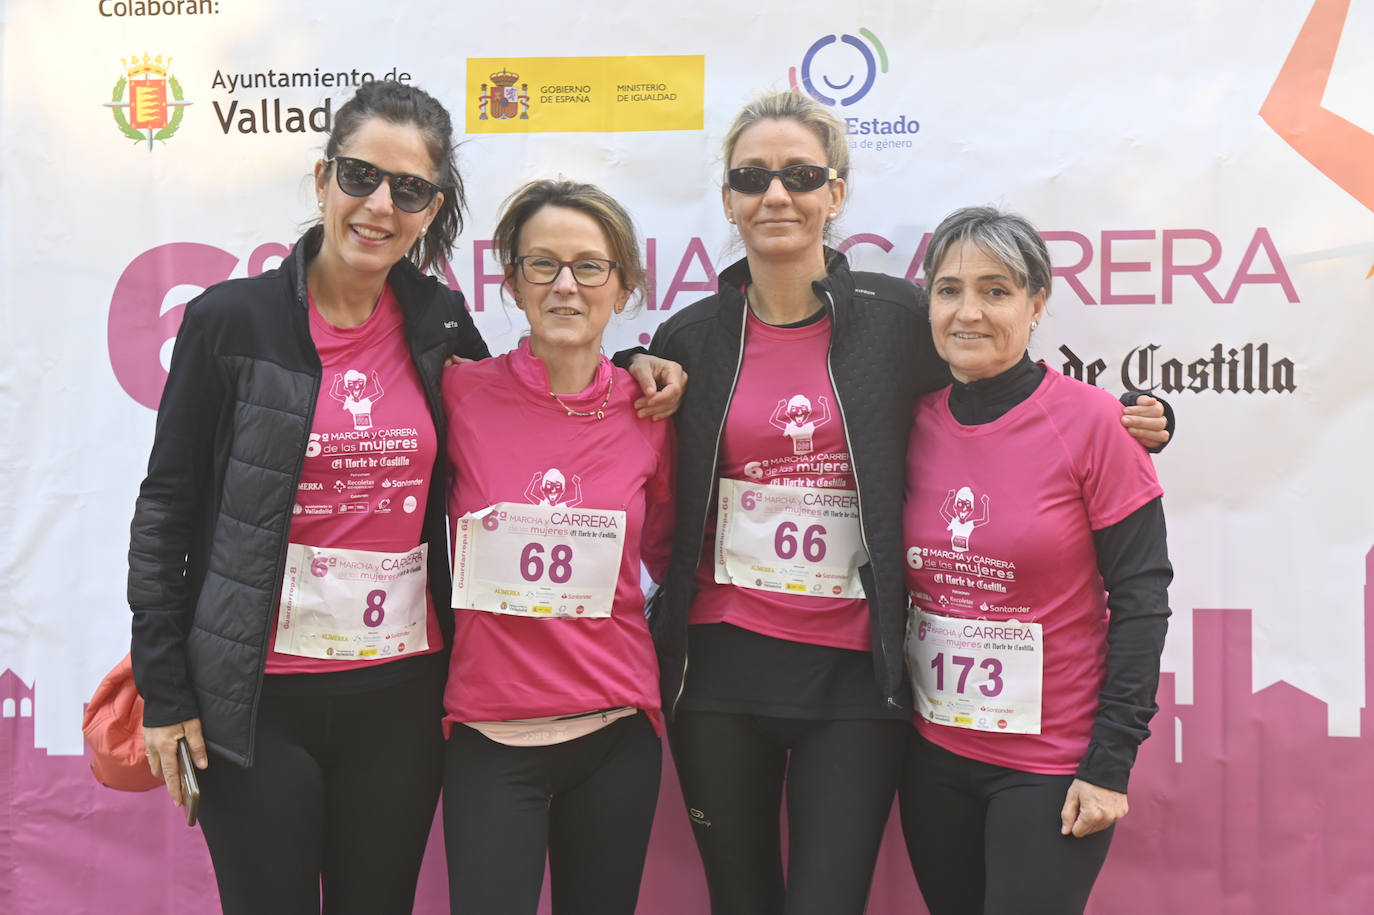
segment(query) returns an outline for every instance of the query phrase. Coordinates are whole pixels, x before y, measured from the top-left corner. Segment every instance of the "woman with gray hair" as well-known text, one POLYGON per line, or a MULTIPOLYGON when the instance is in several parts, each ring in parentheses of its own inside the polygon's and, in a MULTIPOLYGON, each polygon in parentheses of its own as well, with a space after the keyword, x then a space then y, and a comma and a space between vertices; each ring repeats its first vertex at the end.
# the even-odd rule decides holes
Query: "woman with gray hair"
POLYGON ((981 206, 955 211, 935 229, 924 260, 934 346, 955 377, 952 385, 922 398, 916 407, 908 451, 904 527, 907 588, 913 600, 906 649, 915 702, 915 724, 901 790, 902 822, 914 871, 932 915, 1063 915, 1082 911, 1107 852, 1115 822, 1127 813, 1127 781, 1139 744, 1148 736, 1169 612, 1166 590, 1171 579, 1160 487, 1149 459, 1119 425, 1120 406, 1109 394, 1031 362, 1026 345, 1044 313, 1052 279, 1048 252, 1035 228, 1019 217, 981 206))
POLYGON ((718 292, 662 323, 650 349, 683 365, 693 378, 676 421, 678 432, 677 525, 665 586, 649 612, 659 656, 670 741, 708 882, 714 915, 857 915, 864 910, 877 854, 901 770, 911 717, 901 655, 907 603, 901 578, 901 492, 915 397, 949 385, 948 370, 931 346, 924 291, 902 279, 852 270, 825 241, 846 200, 850 162, 845 126, 830 109, 799 93, 777 91, 746 105, 725 137, 722 200, 725 218, 738 229, 747 257, 721 272, 718 292), (778 823, 785 791, 790 859, 785 880, 778 823), (791 423, 777 421, 795 404, 791 423))

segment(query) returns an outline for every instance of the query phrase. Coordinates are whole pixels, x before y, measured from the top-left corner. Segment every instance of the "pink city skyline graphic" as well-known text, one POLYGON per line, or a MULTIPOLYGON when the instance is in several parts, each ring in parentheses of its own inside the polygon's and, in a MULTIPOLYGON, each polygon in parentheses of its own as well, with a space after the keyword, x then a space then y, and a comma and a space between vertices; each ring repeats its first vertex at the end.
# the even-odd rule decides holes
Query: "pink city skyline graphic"
MULTIPOLYGON (((1374 716, 1367 684, 1358 738, 1327 736, 1327 704, 1282 680, 1254 692, 1252 614, 1248 608, 1210 607, 1193 611, 1193 704, 1177 703, 1174 673, 1164 673, 1159 690, 1160 711, 1131 778, 1131 812, 1119 829, 1088 913, 1159 912, 1260 915, 1365 913, 1374 905, 1374 764, 1374 716)), ((98 786, 88 769, 88 757, 50 755, 34 743, 34 715, 41 705, 41 684, 27 685, 10 669, 0 673, 0 765, 8 777, 1 782, 0 859, 7 865, 0 883, 0 913, 112 911, 112 900, 134 900, 142 913, 213 913, 219 909, 203 840, 186 827, 161 791, 131 795, 98 786)), ((665 779, 639 909, 657 915, 697 915, 707 910, 705 888, 671 763, 665 761, 665 779)), ((923 913, 894 818, 880 858, 869 908, 871 915, 923 913)), ((438 914, 447 907, 441 838, 436 827, 427 853, 415 912, 438 914)), ((1374 553, 1365 554, 1364 637, 1365 683, 1374 685, 1374 553)), ((547 881, 541 915, 548 912, 547 881)))

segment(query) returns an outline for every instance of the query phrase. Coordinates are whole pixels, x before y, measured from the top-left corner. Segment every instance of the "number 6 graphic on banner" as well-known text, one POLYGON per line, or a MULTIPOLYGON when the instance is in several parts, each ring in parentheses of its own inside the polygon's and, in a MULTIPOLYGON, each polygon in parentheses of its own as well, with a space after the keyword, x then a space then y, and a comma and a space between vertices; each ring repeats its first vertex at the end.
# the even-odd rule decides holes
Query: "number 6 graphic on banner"
MULTIPOLYGON (((565 544, 558 544, 550 552, 550 561, 548 565, 549 579, 555 583, 564 584, 570 580, 572 573, 571 562, 573 555, 571 547, 565 544)), ((530 542, 523 549, 521 555, 521 575, 527 581, 534 582, 541 578, 545 570, 543 559, 543 546, 538 542, 530 542)))
MULTIPOLYGON (((822 537, 828 532, 822 524, 809 525, 804 533, 801 544, 801 550, 805 559, 810 562, 819 562, 826 556, 826 545, 822 537)), ((793 522, 784 520, 775 531, 774 548, 777 556, 782 559, 791 559, 797 554, 798 545, 795 535, 799 527, 793 522)))

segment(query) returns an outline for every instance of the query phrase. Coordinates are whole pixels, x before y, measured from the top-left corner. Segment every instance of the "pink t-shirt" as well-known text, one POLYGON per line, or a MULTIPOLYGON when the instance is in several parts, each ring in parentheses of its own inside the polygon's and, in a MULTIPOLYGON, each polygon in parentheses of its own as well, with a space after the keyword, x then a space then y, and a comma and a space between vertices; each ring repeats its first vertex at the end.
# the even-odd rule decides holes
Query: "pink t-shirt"
POLYGON ((1108 609, 1091 533, 1120 521, 1162 493, 1149 457, 1120 424, 1121 406, 1110 394, 1049 370, 1034 394, 1000 418, 985 425, 961 426, 948 408, 949 388, 926 396, 918 402, 909 450, 904 522, 908 589, 917 607, 956 618, 1037 623, 1043 627, 1042 717, 1039 734, 1002 733, 941 725, 916 716, 916 727, 925 738, 957 754, 1002 766, 1042 774, 1074 774, 1089 743, 1105 673, 1108 609))
MULTIPOLYGON (((320 547, 402 553, 419 545, 438 441, 417 371, 411 359, 399 304, 388 286, 369 320, 354 328, 334 327, 321 317, 311 300, 309 310, 310 331, 324 370, 289 533, 290 542, 320 547)), ((327 672, 371 666, 415 654, 406 650, 376 659, 330 660, 281 653, 270 650, 265 668, 268 674, 327 672)), ((427 651, 434 652, 443 646, 433 601, 427 597, 427 651)), ((270 639, 274 645, 278 619, 274 613, 270 639)))
POLYGON ((455 639, 445 697, 445 734, 455 722, 516 720, 569 715, 610 708, 633 707, 645 711, 661 734, 663 729, 656 656, 643 612, 641 558, 655 577, 660 577, 669 553, 673 518, 671 425, 636 418, 633 405, 639 390, 629 375, 603 359, 593 383, 581 393, 558 396, 568 408, 586 413, 600 409, 609 383, 614 383, 603 421, 591 416, 572 416, 550 396, 546 369, 525 342, 505 356, 446 369, 442 387, 448 424, 447 453, 453 475, 448 509, 452 520, 499 502, 625 511, 626 530, 611 616, 597 619, 537 619, 455 608, 455 639))
MULTIPOLYGON (((731 479, 791 486, 854 489, 855 485, 841 417, 827 368, 831 323, 828 317, 804 327, 782 328, 761 322, 749 312, 743 362, 722 438, 718 476, 731 479)), ((696 577, 699 590, 690 612, 691 624, 726 622, 770 637, 846 649, 871 651, 868 608, 864 599, 838 599, 766 592, 715 582, 714 547, 717 514, 713 507, 708 519, 706 543, 696 577)))

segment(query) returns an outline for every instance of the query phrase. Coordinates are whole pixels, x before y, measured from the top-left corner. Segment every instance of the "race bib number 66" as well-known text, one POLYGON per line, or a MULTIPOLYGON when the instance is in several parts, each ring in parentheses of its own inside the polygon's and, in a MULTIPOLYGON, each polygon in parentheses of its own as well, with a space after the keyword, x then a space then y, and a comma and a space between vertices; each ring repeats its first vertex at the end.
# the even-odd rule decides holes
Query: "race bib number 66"
POLYGON ((839 599, 862 598, 864 594, 858 569, 869 561, 860 530, 857 493, 852 490, 784 486, 726 479, 720 479, 715 558, 715 581, 749 589, 839 599))

